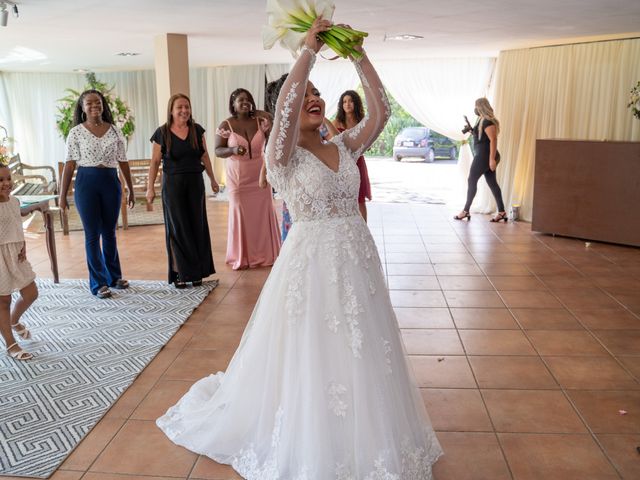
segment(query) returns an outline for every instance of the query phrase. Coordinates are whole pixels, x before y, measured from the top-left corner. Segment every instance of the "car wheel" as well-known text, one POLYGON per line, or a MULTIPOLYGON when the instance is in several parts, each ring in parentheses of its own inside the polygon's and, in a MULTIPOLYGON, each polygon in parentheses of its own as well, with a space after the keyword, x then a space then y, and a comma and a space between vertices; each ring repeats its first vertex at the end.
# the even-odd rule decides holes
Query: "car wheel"
POLYGON ((402 158, 401 156, 397 155, 395 156, 394 157, 395 161, 400 162, 402 158))
POLYGON ((457 149, 454 147, 453 146, 450 150, 450 158, 453 159, 457 159, 457 149))
POLYGON ((430 148, 427 152, 426 156, 424 161, 427 163, 431 163, 434 162, 435 158, 435 150, 432 148, 430 148))

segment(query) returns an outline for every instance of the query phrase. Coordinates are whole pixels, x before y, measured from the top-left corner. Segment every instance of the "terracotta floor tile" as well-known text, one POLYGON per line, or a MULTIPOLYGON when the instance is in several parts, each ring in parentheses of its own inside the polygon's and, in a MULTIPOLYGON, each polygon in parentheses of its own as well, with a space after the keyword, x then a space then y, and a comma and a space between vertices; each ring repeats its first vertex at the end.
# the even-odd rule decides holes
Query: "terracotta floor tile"
POLYGON ((585 277, 577 273, 574 275, 552 276, 541 276, 540 279, 546 287, 552 290, 557 289, 570 288, 591 289, 595 287, 595 285, 589 277, 585 277))
POLYGON ((166 380, 185 380, 196 381, 209 375, 216 372, 225 370, 235 350, 184 350, 176 359, 166 371, 161 379, 166 380))
POLYGON ((522 262, 520 255, 505 251, 501 250, 497 252, 474 252, 474 258, 477 263, 486 264, 521 264, 522 262))
POLYGON ((517 264, 506 264, 484 263, 480 263, 480 267, 486 275, 491 276, 529 276, 533 274, 525 265, 517 264))
POLYGON ((627 310, 621 308, 617 309, 595 309, 587 310, 577 309, 572 311, 577 318, 589 329, 605 330, 609 329, 614 330, 627 330, 640 329, 640 319, 627 310))
POLYGON ((640 391, 568 391, 568 394, 591 429, 596 433, 631 433, 636 434, 640 433, 640 415, 637 408, 640 404, 640 391), (626 415, 619 414, 620 410, 628 411, 626 415))
POLYGON ((554 376, 563 388, 568 389, 595 390, 640 390, 640 384, 631 377, 613 358, 608 356, 586 357, 572 357, 552 356, 544 359, 554 376))
POLYGON ((430 259, 433 264, 474 264, 476 263, 473 256, 467 253, 442 253, 434 252, 429 254, 430 259))
POLYGON ((408 359, 419 387, 438 388, 477 388, 471 369, 465 356, 439 356, 409 355, 408 359))
POLYGON ((436 330, 410 329, 408 330, 402 330, 402 337, 407 353, 411 355, 460 355, 464 354, 461 343, 455 330, 434 329, 436 330))
POLYGON ((547 292, 543 291, 500 291, 499 293, 506 305, 510 308, 562 308, 562 305, 554 296, 547 292))
POLYGON ((631 374, 635 376, 638 381, 640 381, 640 356, 625 356, 621 355, 616 357, 631 373, 631 374))
POLYGON ((482 393, 488 410, 497 432, 546 433, 587 433, 586 428, 575 411, 562 392, 557 390, 483 390, 482 393))
POLYGON ((593 337, 589 332, 582 330, 528 330, 527 334, 529 338, 538 351, 540 355, 609 355, 606 351, 593 337))
POLYGON ((422 388, 421 392, 433 426, 436 431, 447 431, 470 432, 478 431, 493 432, 493 428, 479 391, 475 389, 426 389, 422 388))
POLYGON ((191 339, 186 346, 186 350, 236 350, 246 326, 244 324, 230 325, 225 325, 224 329, 219 328, 217 324, 205 323, 191 339))
POLYGON ((237 288, 234 288, 227 293, 221 301, 220 304, 227 305, 231 304, 236 305, 253 305, 256 301, 261 292, 261 288, 253 287, 246 287, 241 289, 237 288))
POLYGON ((555 262, 551 263, 526 263, 526 265, 531 271, 533 273, 538 276, 560 276, 573 275, 580 272, 576 269, 568 264, 564 262, 555 262))
POLYGON ((465 350, 468 355, 535 355, 535 352, 527 339, 521 331, 509 330, 460 330, 460 336, 464 345, 465 350))
POLYGON ((420 242, 418 243, 394 243, 383 246, 386 253, 426 253, 426 247, 420 242))
POLYGON ((437 277, 433 276, 388 276, 388 288, 391 290, 440 290, 440 285, 438 282, 437 277))
POLYGON ((160 380, 147 395, 132 414, 130 418, 136 420, 147 420, 154 421, 161 416, 183 396, 189 389, 193 385, 193 381, 160 380))
POLYGON ((432 265, 428 264, 396 264, 390 263, 386 265, 387 273, 389 275, 435 275, 435 273, 432 265))
POLYGON ((509 311, 505 308, 451 308, 450 310, 456 326, 460 329, 519 329, 518 325, 509 311))
POLYGON ((398 290, 391 290, 390 294, 392 305, 395 307, 446 307, 447 304, 441 291, 426 291, 398 290))
POLYGON ((468 252, 465 246, 461 244, 427 244, 426 248, 429 254, 434 253, 466 253, 468 252))
POLYGON ((607 456, 611 459, 615 467, 624 479, 636 479, 640 478, 640 462, 638 458, 639 453, 636 447, 640 445, 640 435, 620 435, 603 434, 597 435, 597 439, 603 447, 607 456))
POLYGON ((433 266, 435 273, 439 276, 457 275, 461 275, 465 276, 474 275, 483 276, 484 274, 477 265, 471 264, 450 264, 445 263, 441 264, 437 264, 433 266))
POLYGON ((468 358, 480 389, 496 388, 503 389, 559 389, 559 386, 540 358, 536 356, 469 356, 468 358))
POLYGON ((443 291, 446 301, 450 308, 503 308, 504 304, 501 299, 495 291, 473 291, 451 290, 449 291, 443 291))
POLYGON ((472 433, 438 432, 438 437, 445 455, 439 459, 433 469, 435 479, 440 480, 510 480, 511 478, 507 465, 494 433, 472 433))
POLYGON ((425 329, 438 328, 455 328, 449 309, 440 307, 432 308, 412 308, 396 307, 394 309, 400 328, 421 328, 425 329))
POLYGON ((495 289, 485 276, 472 276, 454 275, 452 276, 443 276, 437 277, 442 290, 462 290, 471 291, 476 290, 485 291, 483 290, 492 291, 495 289))
POLYGON ((535 308, 523 309, 518 308, 510 310, 524 330, 579 330, 584 328, 569 311, 565 309, 541 309, 535 308))
POLYGON ((189 478, 191 479, 214 480, 242 480, 242 477, 233 470, 230 466, 219 464, 204 456, 200 456, 189 478))
POLYGON ((600 341, 615 355, 640 355, 640 330, 594 330, 593 332, 600 341))
POLYGON ((617 474, 603 453, 590 435, 560 434, 553 435, 501 433, 498 436, 514 478, 518 480, 610 480, 619 479, 617 474))
POLYGON ((423 241, 421 236, 419 234, 411 235, 384 234, 384 241, 385 245, 388 244, 416 244, 423 245, 423 241))
POLYGON ((91 467, 90 471, 95 472, 130 474, 136 475, 141 474, 158 476, 181 477, 186 478, 196 461, 197 455, 172 443, 158 427, 153 422, 147 421, 130 420, 122 428, 117 435, 102 453, 91 467))
POLYGON ((500 291, 523 290, 547 290, 546 286, 534 276, 498 276, 494 275, 489 277, 489 279, 495 288, 495 289, 500 291))
POLYGON ((426 252, 402 253, 392 253, 386 252, 385 255, 387 264, 429 264, 430 262, 428 254, 426 252))
POLYGON ((604 293, 600 289, 594 288, 588 289, 568 288, 562 289, 554 289, 553 292, 567 308, 572 309, 619 308, 620 306, 618 302, 604 293))
POLYGON ((109 418, 102 418, 96 425, 66 459, 59 468, 66 470, 77 470, 86 471, 100 454, 105 447, 114 437, 126 421, 125 419, 109 418))

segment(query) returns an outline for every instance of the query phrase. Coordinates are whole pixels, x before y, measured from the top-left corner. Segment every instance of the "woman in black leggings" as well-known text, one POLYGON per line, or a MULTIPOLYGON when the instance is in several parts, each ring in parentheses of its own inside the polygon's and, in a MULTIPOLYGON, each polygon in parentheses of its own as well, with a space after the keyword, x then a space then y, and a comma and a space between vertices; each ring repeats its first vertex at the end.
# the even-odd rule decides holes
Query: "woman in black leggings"
POLYGON ((484 175, 498 206, 498 213, 492 218, 491 222, 508 221, 503 201, 501 190, 496 178, 496 167, 500 158, 497 148, 497 138, 499 131, 499 123, 488 100, 484 98, 478 98, 475 103, 475 114, 479 117, 473 129, 474 149, 474 158, 469 172, 467 198, 464 208, 454 219, 458 220, 471 219, 469 211, 477 190, 477 184, 480 177, 484 175))

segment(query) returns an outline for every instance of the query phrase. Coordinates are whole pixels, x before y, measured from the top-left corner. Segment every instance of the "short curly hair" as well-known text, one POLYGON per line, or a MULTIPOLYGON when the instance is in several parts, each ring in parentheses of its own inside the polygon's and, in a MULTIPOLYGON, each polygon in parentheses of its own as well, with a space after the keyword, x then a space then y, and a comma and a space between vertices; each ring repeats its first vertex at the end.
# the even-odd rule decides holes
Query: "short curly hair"
POLYGON ((243 88, 238 88, 232 92, 229 99, 229 111, 232 116, 236 118, 237 114, 233 105, 235 100, 240 93, 244 93, 247 95, 250 102, 252 106, 252 111, 250 112, 250 116, 254 116, 257 109, 256 104, 252 95, 249 91, 243 88))

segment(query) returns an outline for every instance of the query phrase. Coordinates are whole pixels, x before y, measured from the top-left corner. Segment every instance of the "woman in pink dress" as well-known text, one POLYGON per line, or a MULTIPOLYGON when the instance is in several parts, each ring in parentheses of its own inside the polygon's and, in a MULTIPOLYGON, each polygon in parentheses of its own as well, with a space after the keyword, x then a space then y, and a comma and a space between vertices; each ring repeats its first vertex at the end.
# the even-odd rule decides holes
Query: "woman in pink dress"
POLYGON ((216 132, 216 145, 215 152, 218 157, 227 158, 226 167, 226 181, 229 200, 229 213, 226 263, 235 270, 273 265, 279 253, 281 241, 270 188, 262 188, 259 184, 261 171, 264 163, 263 153, 267 135, 271 127, 270 117, 266 112, 258 111, 251 93, 244 89, 240 88, 231 93, 229 104, 229 109, 232 116, 222 122, 216 132))

